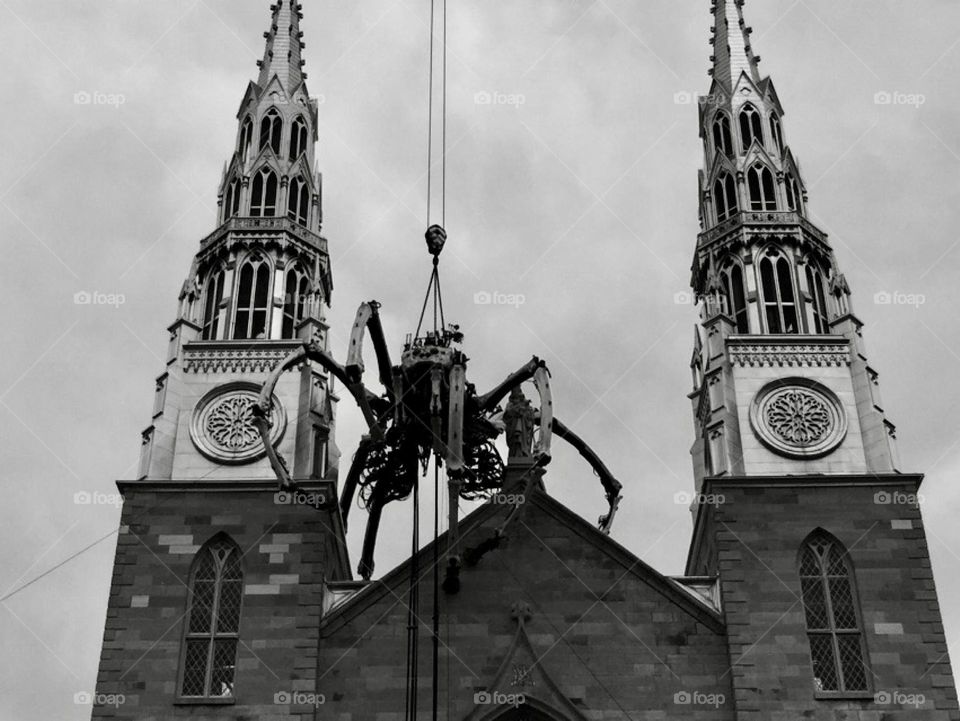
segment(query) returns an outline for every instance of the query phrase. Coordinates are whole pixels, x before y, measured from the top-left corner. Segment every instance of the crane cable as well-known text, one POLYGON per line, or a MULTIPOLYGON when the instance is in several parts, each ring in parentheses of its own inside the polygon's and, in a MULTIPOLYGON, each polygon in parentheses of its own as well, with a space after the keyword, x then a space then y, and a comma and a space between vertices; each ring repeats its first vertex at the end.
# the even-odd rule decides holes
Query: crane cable
MULTIPOLYGON (((439 553, 439 510, 441 491, 439 456, 434 463, 435 478, 433 558, 432 641, 432 721, 438 721, 439 697, 439 662, 440 604, 439 553)), ((442 44, 441 139, 441 227, 445 226, 446 182, 447 98, 447 0, 441 0, 442 22, 442 44)), ((439 278, 437 273, 435 286, 436 291, 434 311, 434 322, 436 326, 436 314, 439 306, 441 328, 446 329, 439 278)), ((434 274, 437 269, 438 256, 434 256, 434 274)), ((431 25, 431 47, 434 39, 431 25)), ((431 0, 432 7, 435 0, 431 0)), ((431 98, 433 93, 431 84, 431 98)), ((427 218, 429 223, 429 210, 427 218)))
MULTIPOLYGON (((430 11, 427 177, 426 217, 429 235, 431 229, 432 201, 434 182, 433 177, 434 115, 437 9, 439 3, 442 29, 440 111, 441 118, 440 139, 441 151, 440 174, 440 231, 445 223, 446 168, 447 50, 447 23, 446 0, 431 0, 430 11)), ((419 478, 413 488, 413 521, 408 614, 406 712, 406 721, 416 721, 419 684, 418 643, 419 639, 419 478)), ((433 594, 432 627, 432 720, 437 721, 439 705, 439 570, 438 540, 439 535, 440 473, 441 457, 435 453, 434 465, 433 594)), ((433 268, 414 338, 418 338, 431 295, 433 303, 433 331, 435 337, 446 327, 439 276, 439 250, 433 256, 433 268)))

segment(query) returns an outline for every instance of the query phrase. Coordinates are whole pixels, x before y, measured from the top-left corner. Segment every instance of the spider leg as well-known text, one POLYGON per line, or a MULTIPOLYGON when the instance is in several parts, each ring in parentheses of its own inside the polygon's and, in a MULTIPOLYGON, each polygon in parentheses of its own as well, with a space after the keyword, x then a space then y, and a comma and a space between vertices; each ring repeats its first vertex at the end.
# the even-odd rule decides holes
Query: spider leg
POLYGON ((361 557, 358 568, 359 575, 365 580, 369 580, 373 574, 374 566, 374 552, 383 509, 386 503, 385 494, 375 487, 368 508, 368 518, 364 538, 361 557))
POLYGON ((613 476, 599 457, 581 438, 562 423, 559 419, 552 418, 552 430, 560 438, 564 439, 577 450, 584 459, 588 462, 599 477, 610 507, 609 513, 601 517, 599 522, 600 530, 608 533, 621 498, 622 484, 613 476))
POLYGON ((294 485, 289 471, 270 440, 270 412, 273 394, 280 377, 286 371, 308 360, 315 361, 343 383, 348 388, 363 412, 372 436, 377 440, 383 439, 383 431, 379 418, 374 415, 374 409, 381 414, 386 410, 384 401, 367 389, 360 383, 353 383, 343 367, 338 364, 325 350, 313 343, 304 343, 278 364, 268 376, 261 389, 260 395, 252 410, 254 422, 263 440, 267 456, 280 482, 281 488, 288 489, 294 485))
POLYGON ((534 377, 539 368, 546 370, 546 364, 535 356, 526 365, 510 375, 499 385, 486 394, 477 399, 477 403, 481 411, 490 412, 516 387, 534 377))
POLYGON ((386 389, 388 397, 392 399, 394 393, 393 374, 392 366, 379 314, 380 304, 375 301, 370 301, 361 304, 357 312, 351 335, 347 362, 345 368, 347 376, 355 383, 360 383, 364 368, 362 353, 362 348, 365 331, 369 331, 374 347, 378 365, 379 380, 386 389))
POLYGON ((446 461, 449 472, 455 475, 461 472, 464 468, 463 449, 464 421, 465 412, 466 370, 462 363, 455 363, 451 369, 449 375, 448 432, 447 431, 446 461))
POLYGON ((340 512, 346 530, 348 517, 361 476, 373 446, 373 440, 368 436, 364 436, 360 441, 344 483, 340 501, 340 512))
POLYGON ((546 466, 551 461, 551 451, 552 433, 555 429, 553 414, 552 394, 549 381, 549 373, 545 365, 541 365, 534 373, 533 379, 541 400, 540 417, 541 424, 540 433, 534 445, 533 451, 534 457, 540 466, 546 466))
POLYGON ((383 509, 389 502, 406 497, 415 486, 418 474, 418 458, 416 453, 404 453, 402 470, 378 481, 372 485, 371 495, 367 505, 368 515, 358 572, 364 580, 369 580, 372 575, 374 567, 374 553, 383 509))

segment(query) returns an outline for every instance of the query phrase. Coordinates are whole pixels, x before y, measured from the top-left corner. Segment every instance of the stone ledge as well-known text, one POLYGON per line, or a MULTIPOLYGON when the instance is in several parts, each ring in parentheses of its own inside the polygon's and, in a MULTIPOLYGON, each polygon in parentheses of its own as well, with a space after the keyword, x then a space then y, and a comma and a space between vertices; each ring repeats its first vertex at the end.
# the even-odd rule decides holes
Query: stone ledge
POLYGON ((820 335, 782 335, 780 336, 731 336, 726 339, 727 350, 731 363, 739 366, 762 367, 842 367, 851 365, 851 354, 849 340, 842 336, 820 335))

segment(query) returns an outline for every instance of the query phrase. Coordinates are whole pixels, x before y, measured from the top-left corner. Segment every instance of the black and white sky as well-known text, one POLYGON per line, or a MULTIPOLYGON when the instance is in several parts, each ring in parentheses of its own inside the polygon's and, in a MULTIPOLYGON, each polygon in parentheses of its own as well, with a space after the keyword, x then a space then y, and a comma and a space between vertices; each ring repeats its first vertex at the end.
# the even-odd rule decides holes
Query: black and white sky
MULTIPOLYGON (((215 226, 217 186, 236 134, 235 114, 248 80, 255 77, 269 19, 268 0, 0 0, 0 56, 4 93, 0 179, 0 327, 4 351, 0 356, 0 639, 1 716, 22 721, 89 718, 73 696, 94 686, 120 509, 113 504, 77 505, 75 493, 114 493, 114 479, 133 477, 179 292, 200 239, 215 226), (116 296, 115 305, 75 305, 74 294, 86 291, 116 296)), ((626 487, 613 537, 663 573, 682 574, 692 519, 674 495, 692 490, 689 359, 697 310, 686 299, 697 221, 696 174, 702 163, 694 94, 708 91, 710 17, 708 0, 453 0, 449 5, 447 245, 442 268, 447 316, 463 326, 470 379, 484 390, 536 354, 551 365, 556 412, 593 445, 626 487), (514 302, 477 303, 483 292, 514 302)), ((785 108, 785 136, 803 166, 814 221, 828 232, 852 289, 873 365, 880 371, 887 416, 897 425, 904 470, 925 472, 923 512, 951 650, 960 649, 960 565, 958 405, 960 229, 960 5, 951 0, 755 0, 744 7, 763 72, 772 76, 785 108)), ((303 0, 308 86, 320 101, 319 166, 324 175, 324 235, 329 239, 335 284, 330 320, 333 352, 343 358, 354 312, 361 301, 377 298, 393 350, 414 329, 430 268, 424 245, 429 0, 303 0)), ((547 478, 548 491, 592 522, 605 508, 598 482, 574 452, 560 446, 547 478)), ((408 506, 392 506, 382 529, 378 575, 402 560, 409 539, 408 506)), ((342 402, 337 442, 349 458, 361 434, 360 415, 342 402)), ((363 526, 354 523, 349 544, 356 560, 363 526)))

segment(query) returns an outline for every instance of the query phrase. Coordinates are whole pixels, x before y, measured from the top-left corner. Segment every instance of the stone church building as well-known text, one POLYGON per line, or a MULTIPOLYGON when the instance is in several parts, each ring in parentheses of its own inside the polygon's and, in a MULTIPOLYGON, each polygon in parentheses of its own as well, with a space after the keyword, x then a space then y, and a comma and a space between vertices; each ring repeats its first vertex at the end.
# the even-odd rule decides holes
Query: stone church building
MULTIPOLYGON (((123 694, 124 704, 94 706, 93 718, 127 719, 401 721, 414 670, 420 720, 429 718, 436 689, 440 719, 476 721, 640 719, 946 721, 960 715, 917 494, 923 476, 900 469, 893 426, 887 418, 850 295, 826 234, 808 218, 805 182, 788 142, 780 99, 770 78, 760 74, 740 0, 713 0, 712 84, 699 109, 705 163, 699 174, 700 224, 690 278, 701 308, 692 361, 694 524, 684 576, 664 576, 536 485, 505 544, 462 568, 460 592, 439 595, 439 663, 431 659, 433 603, 428 574, 418 604, 420 655, 411 663, 407 642, 410 568, 429 574, 433 546, 374 581, 355 580, 345 544, 346 524, 336 503, 296 503, 282 497, 249 412, 269 371, 306 340, 326 346, 324 311, 334 290, 327 241, 322 235, 321 179, 315 168, 318 109, 306 90, 298 0, 275 0, 258 79, 242 95, 236 141, 221 182, 218 226, 200 244, 179 300, 137 479, 118 482, 124 501, 98 678, 97 694, 123 694)), ((312 362, 282 376, 274 394, 272 437, 304 496, 335 500, 346 473, 334 437, 337 395, 328 373, 312 362)), ((503 523, 510 507, 489 502, 459 521, 461 544, 476 547, 503 523)), ((533 472, 525 453, 506 459, 505 490, 533 472)))

